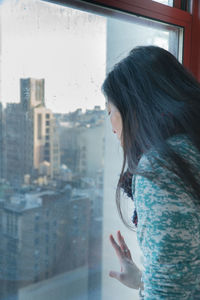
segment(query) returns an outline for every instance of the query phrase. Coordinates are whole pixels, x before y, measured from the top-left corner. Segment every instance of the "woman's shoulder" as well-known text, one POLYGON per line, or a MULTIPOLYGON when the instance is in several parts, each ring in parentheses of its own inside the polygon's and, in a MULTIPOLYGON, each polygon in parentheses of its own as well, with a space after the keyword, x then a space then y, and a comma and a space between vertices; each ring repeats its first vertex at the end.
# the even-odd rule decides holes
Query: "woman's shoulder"
MULTIPOLYGON (((193 196, 191 186, 185 184, 182 179, 172 168, 168 168, 170 161, 166 162, 159 153, 154 148, 146 154, 143 155, 139 163, 139 167, 136 175, 133 176, 132 187, 133 198, 137 199, 136 202, 136 206, 147 207, 160 205, 160 209, 157 211, 161 211, 161 209, 165 204, 168 208, 171 204, 170 209, 173 207, 179 209, 179 207, 184 207, 184 209, 188 209, 194 212, 199 204, 199 199, 193 196), (157 162, 159 158, 161 162, 157 162), (193 201, 189 200, 193 199, 193 201)), ((198 150, 193 145, 191 140, 186 136, 174 136, 167 140, 176 152, 186 159, 196 167, 194 174, 199 183, 200 177, 200 156, 198 150)), ((200 208, 198 208, 198 213, 200 212, 200 208)))
MULTIPOLYGON (((186 187, 180 177, 175 174, 171 169, 172 162, 170 159, 166 160, 155 148, 151 148, 147 153, 143 154, 138 164, 137 170, 137 174, 133 176, 132 185, 132 191, 134 196, 135 190, 136 181, 140 180, 140 186, 144 180, 144 184, 146 184, 148 178, 149 181, 150 179, 151 185, 154 184, 155 189, 164 189, 173 190, 173 192, 179 194, 185 191, 186 187)), ((200 176, 200 154, 198 150, 194 145, 191 140, 187 135, 183 134, 178 134, 180 135, 175 135, 167 139, 167 142, 174 151, 189 164, 193 171, 195 177, 199 180, 200 176)))
MULTIPOLYGON (((200 171, 200 153, 199 151, 193 143, 191 139, 188 135, 184 134, 177 134, 170 137, 166 140, 167 143, 174 152, 179 155, 192 166, 199 169, 200 171)), ((151 172, 155 172, 156 169, 158 172, 161 166, 158 162, 159 161, 164 163, 167 161, 166 160, 155 147, 152 147, 147 153, 143 154, 138 164, 137 171, 141 172, 144 171, 151 173, 151 172)))

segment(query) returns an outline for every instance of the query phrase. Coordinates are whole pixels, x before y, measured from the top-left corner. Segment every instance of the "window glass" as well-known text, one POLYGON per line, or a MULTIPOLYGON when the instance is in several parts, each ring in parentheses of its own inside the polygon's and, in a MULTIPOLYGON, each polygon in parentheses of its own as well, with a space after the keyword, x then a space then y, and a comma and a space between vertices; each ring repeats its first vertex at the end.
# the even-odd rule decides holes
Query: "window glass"
POLYGON ((173 7, 173 4, 174 0, 153 0, 151 1, 159 2, 159 3, 167 5, 173 7))
MULTIPOLYGON (((121 230, 126 238, 136 263, 141 266, 140 254, 137 243, 135 232, 129 232, 122 224, 118 216, 115 205, 115 190, 122 161, 121 149, 115 137, 112 133, 110 124, 105 112, 105 100, 100 89, 107 72, 135 46, 151 44, 161 46, 173 53, 177 58, 182 59, 182 29, 171 25, 125 14, 123 20, 99 11, 99 14, 38 0, 5 0, 1 5, 1 63, 0 144, 0 234, 1 238, 0 249, 0 299, 35 300, 72 300, 96 300, 119 299, 119 294, 127 299, 138 299, 137 291, 123 287, 107 275, 111 269, 118 269, 118 262, 109 240, 109 234, 121 230)), ((131 218, 133 210, 132 202, 126 199, 131 218)))

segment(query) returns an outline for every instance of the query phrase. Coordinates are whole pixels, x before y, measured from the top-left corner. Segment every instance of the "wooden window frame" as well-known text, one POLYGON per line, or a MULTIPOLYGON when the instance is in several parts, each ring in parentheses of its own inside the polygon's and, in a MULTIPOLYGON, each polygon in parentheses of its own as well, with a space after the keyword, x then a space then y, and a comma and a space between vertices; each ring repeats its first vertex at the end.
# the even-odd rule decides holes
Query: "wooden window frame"
POLYGON ((124 15, 124 13, 122 17, 122 12, 138 15, 151 19, 174 25, 181 26, 184 30, 183 58, 183 64, 189 71, 193 73, 196 78, 200 81, 200 10, 200 0, 192 0, 192 13, 187 12, 180 9, 181 1, 179 0, 175 0, 175 7, 171 7, 154 1, 148 0, 45 0, 43 1, 53 2, 59 4, 64 4, 76 8, 83 9, 88 11, 95 12, 102 11, 102 8, 107 13, 111 15, 116 15, 119 17, 128 18, 128 15, 124 15), (109 11, 109 8, 114 9, 109 11))

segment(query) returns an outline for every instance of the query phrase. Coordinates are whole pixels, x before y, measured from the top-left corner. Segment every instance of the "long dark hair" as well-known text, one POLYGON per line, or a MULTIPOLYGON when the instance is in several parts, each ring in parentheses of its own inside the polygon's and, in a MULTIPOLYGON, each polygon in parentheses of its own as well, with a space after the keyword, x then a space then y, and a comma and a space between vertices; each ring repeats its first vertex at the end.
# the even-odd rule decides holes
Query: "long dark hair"
MULTIPOLYGON (((119 213, 125 225, 129 226, 122 214, 120 199, 120 189, 122 186, 126 165, 130 174, 138 174, 136 169, 141 156, 145 153, 152 147, 156 149, 162 157, 167 158, 170 164, 164 166, 179 176, 187 186, 191 187, 194 196, 200 199, 200 186, 190 170, 190 166, 182 157, 175 153, 166 141, 170 137, 174 135, 183 133, 187 135, 200 152, 200 85, 196 79, 185 69, 171 53, 159 47, 153 46, 140 46, 131 50, 128 56, 114 66, 113 70, 108 74, 102 86, 102 90, 108 100, 115 105, 121 114, 123 127, 122 133, 123 149, 124 156, 122 168, 116 191, 116 202, 119 213)), ((163 165, 160 159, 158 162, 163 165)))

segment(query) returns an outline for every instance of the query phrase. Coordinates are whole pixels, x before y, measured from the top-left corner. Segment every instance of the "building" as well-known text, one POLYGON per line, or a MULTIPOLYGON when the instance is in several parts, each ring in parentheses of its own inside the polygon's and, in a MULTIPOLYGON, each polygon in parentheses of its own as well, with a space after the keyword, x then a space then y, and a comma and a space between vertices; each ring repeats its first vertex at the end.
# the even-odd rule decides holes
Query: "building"
POLYGON ((59 175, 60 165, 60 149, 56 121, 51 110, 45 107, 44 94, 44 79, 38 79, 29 78, 25 79, 20 79, 20 103, 8 103, 5 112, 5 122, 6 132, 5 136, 6 168, 6 179, 15 184, 18 185, 23 183, 25 176, 29 175, 32 180, 36 179, 40 176, 46 176, 52 179, 59 175))
POLYGON ((67 165, 75 174, 79 174, 80 177, 85 176, 94 178, 99 171, 103 169, 103 165, 105 134, 105 111, 98 108, 100 107, 96 107, 92 110, 88 110, 84 113, 79 109, 73 113, 64 116, 65 122, 60 118, 60 128, 59 126, 60 141, 61 163, 67 165))
POLYGON ((24 79, 20 79, 20 100, 24 111, 28 111, 38 106, 45 106, 45 80, 43 79, 39 79, 28 78, 24 79))
POLYGON ((33 113, 33 123, 34 127, 33 142, 34 147, 33 148, 33 164, 34 170, 38 170, 40 175, 45 175, 51 177, 49 178, 54 178, 59 175, 60 163, 60 156, 59 139, 57 127, 56 122, 51 111, 43 106, 34 108, 33 113), (44 166, 46 162, 50 164, 48 170, 45 170, 44 166))
POLYGON ((87 194, 82 191, 74 190, 72 195, 72 190, 69 185, 64 188, 59 190, 44 190, 31 192, 24 194, 16 194, 10 197, 6 200, 0 200, 0 235, 1 239, 0 250, 0 281, 4 279, 3 289, 0 290, 0 299, 8 299, 12 294, 16 294, 14 299, 17 299, 18 290, 28 285, 32 284, 52 278, 59 274, 63 274, 80 268, 85 266, 88 267, 89 261, 88 253, 89 249, 89 236, 91 221, 91 202, 87 194))
POLYGON ((23 183, 23 177, 27 172, 31 173, 33 164, 32 158, 33 152, 31 142, 32 138, 31 123, 29 118, 27 118, 22 109, 21 103, 10 103, 6 105, 5 114, 5 176, 8 181, 17 186, 23 183))
POLYGON ((3 126, 4 125, 3 118, 3 107, 1 102, 0 104, 0 179, 2 179, 4 175, 4 138, 3 133, 4 135, 3 126))

